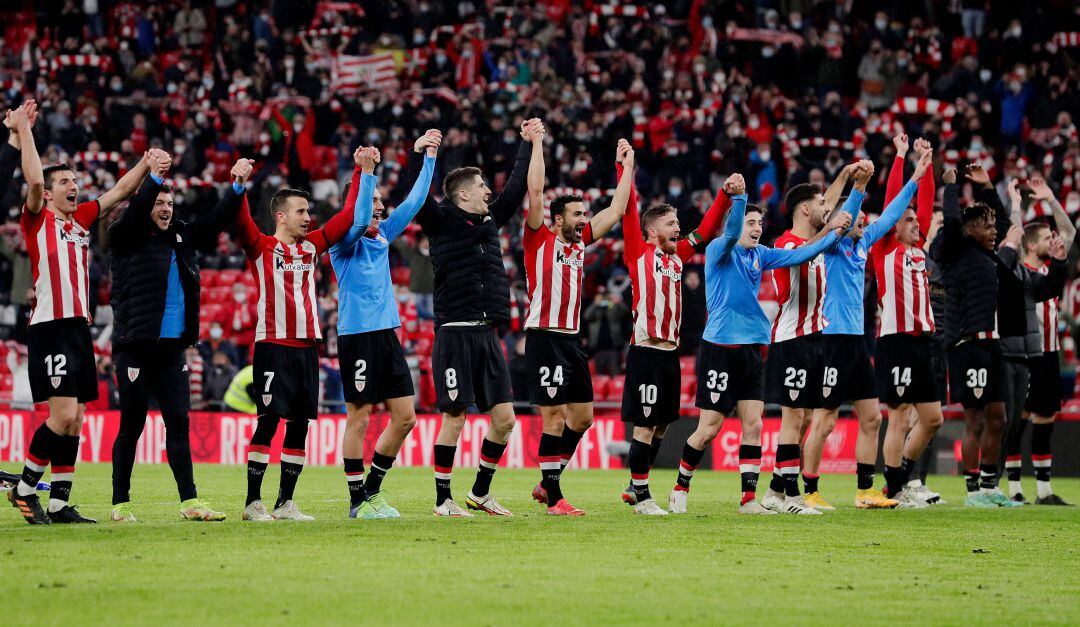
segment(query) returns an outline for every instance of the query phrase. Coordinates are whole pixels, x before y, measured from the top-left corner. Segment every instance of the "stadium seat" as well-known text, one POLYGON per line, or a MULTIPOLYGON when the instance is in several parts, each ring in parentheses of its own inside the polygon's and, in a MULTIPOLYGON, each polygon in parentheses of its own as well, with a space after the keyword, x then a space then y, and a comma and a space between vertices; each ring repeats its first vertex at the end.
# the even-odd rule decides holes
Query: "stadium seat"
POLYGON ((244 271, 233 269, 227 269, 225 270, 221 270, 217 272, 217 280, 216 285, 220 286, 229 287, 236 282, 243 272, 244 271))
POLYGON ((625 383, 625 379, 623 375, 616 375, 611 378, 608 387, 606 400, 616 401, 621 400, 625 383))
POLYGON ((696 357, 692 355, 680 357, 680 370, 683 375, 695 372, 696 364, 696 357))
POLYGON ((607 375, 594 375, 592 379, 593 383, 593 391, 594 399, 598 400, 602 400, 606 399, 611 377, 607 375))
POLYGON ((391 270, 391 278, 394 285, 408 285, 409 283, 411 272, 407 266, 399 266, 391 270))

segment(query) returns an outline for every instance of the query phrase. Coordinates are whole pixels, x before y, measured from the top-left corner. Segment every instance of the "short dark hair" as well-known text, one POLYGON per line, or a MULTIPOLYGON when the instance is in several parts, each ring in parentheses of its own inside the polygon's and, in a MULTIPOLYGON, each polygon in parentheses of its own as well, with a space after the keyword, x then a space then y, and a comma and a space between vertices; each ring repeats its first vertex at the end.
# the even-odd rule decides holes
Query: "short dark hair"
POLYGON ((65 171, 70 171, 74 173, 75 171, 73 167, 66 163, 61 163, 46 167, 43 170, 43 177, 45 185, 45 189, 51 190, 53 183, 52 175, 58 172, 65 171))
POLYGON ((660 203, 648 208, 641 216, 641 229, 644 235, 650 225, 660 218, 668 214, 676 211, 675 207, 666 203, 660 203))
POLYGON ((994 222, 996 214, 994 209, 985 203, 977 202, 967 207, 962 210, 962 223, 965 225, 980 219, 984 219, 989 222, 994 222))
POLYGON ((1023 236, 1021 242, 1022 247, 1025 251, 1032 245, 1033 245, 1040 235, 1041 231, 1046 230, 1051 230, 1049 224, 1042 222, 1033 222, 1024 226, 1023 236))
POLYGON ((789 214, 794 215, 794 211, 797 206, 802 203, 813 199, 817 194, 821 193, 818 186, 810 183, 804 183, 793 186, 787 193, 785 197, 785 206, 789 214))
POLYGON ((302 198, 310 202, 311 198, 307 192, 297 189, 287 188, 275 192, 270 201, 270 211, 272 215, 278 212, 284 212, 286 204, 289 198, 297 197, 302 198))
POLYGON ((452 197, 453 193, 459 190, 465 185, 466 181, 475 176, 482 176, 482 172, 478 167, 470 166, 456 168, 449 172, 444 179, 443 186, 443 192, 446 197, 452 197))
POLYGON ((564 194, 558 196, 550 202, 550 213, 553 223, 556 216, 563 215, 568 205, 577 202, 583 202, 582 198, 576 195, 570 194, 564 194))
POLYGON ((745 213, 756 213, 754 212, 761 214, 764 218, 764 211, 759 205, 747 203, 745 207, 745 213))
POLYGON ((174 188, 170 185, 164 183, 160 186, 159 193, 166 193, 171 195, 174 194, 174 188))

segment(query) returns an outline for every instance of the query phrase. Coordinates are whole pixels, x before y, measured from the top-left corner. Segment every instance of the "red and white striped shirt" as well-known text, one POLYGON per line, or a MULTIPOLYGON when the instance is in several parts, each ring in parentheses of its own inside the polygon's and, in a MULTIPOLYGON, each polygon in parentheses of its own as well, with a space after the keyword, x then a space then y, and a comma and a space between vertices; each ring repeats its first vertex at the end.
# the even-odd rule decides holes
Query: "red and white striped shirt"
POLYGON ((653 338, 678 344, 681 321, 681 285, 683 260, 678 253, 671 255, 665 253, 654 244, 638 240, 632 243, 629 238, 625 243, 625 260, 632 281, 634 322, 631 343, 637 344, 653 338))
MULTIPOLYGON (((808 263, 794 267, 774 270, 772 274, 780 309, 773 323, 771 342, 776 343, 822 331, 828 324, 824 316, 823 309, 826 286, 826 269, 824 255, 819 255, 808 263)), ((789 230, 782 234, 773 245, 777 248, 793 249, 805 244, 807 240, 795 235, 789 230)))
POLYGON ((562 241, 551 228, 544 226, 534 230, 526 224, 524 233, 525 265, 530 302, 524 328, 557 329, 577 332, 580 327, 580 312, 585 248, 594 242, 591 224, 587 224, 582 234, 582 241, 572 245, 562 241))
POLYGON ((62 319, 80 317, 90 320, 88 270, 89 230, 99 215, 99 202, 96 200, 78 204, 71 221, 67 221, 45 207, 35 215, 24 206, 20 220, 20 224, 30 258, 36 298, 29 322, 30 325, 62 319))
MULTIPOLYGON (((1039 329, 1041 349, 1043 353, 1060 351, 1061 346, 1058 326, 1059 314, 1059 298, 1055 298, 1035 303, 1039 329)), ((1037 268, 1024 264, 1031 270, 1044 275, 1048 274, 1049 268, 1045 265, 1037 268)))
POLYGON ((877 286, 880 319, 878 337, 894 334, 913 334, 934 333, 935 325, 930 300, 930 289, 926 266, 926 256, 922 248, 905 246, 891 234, 874 246, 872 257, 877 286))
POLYGON ((352 223, 360 170, 357 166, 354 172, 349 194, 344 207, 328 221, 325 227, 307 233, 304 239, 292 244, 285 243, 272 236, 262 234, 252 219, 246 195, 238 215, 238 235, 256 283, 258 316, 254 340, 297 346, 309 345, 322 337, 318 317, 315 278, 319 257, 346 234, 352 223))

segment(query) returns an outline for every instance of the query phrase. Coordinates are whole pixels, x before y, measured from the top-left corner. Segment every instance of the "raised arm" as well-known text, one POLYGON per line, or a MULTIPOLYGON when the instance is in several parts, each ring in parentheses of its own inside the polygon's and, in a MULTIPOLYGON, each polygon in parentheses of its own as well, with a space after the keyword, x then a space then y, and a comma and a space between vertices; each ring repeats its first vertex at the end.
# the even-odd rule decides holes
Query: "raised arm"
POLYGON ((630 178, 630 192, 625 213, 622 219, 622 226, 624 245, 624 262, 628 265, 636 261, 643 248, 644 239, 642 234, 640 217, 638 209, 638 200, 636 188, 633 181, 634 175, 633 169, 624 169, 623 164, 619 163, 615 166, 620 179, 625 175, 630 178))
POLYGON ((872 245, 891 231, 896 224, 906 211, 913 197, 919 190, 920 180, 925 180, 925 175, 932 163, 932 151, 927 151, 922 153, 912 177, 886 207, 879 219, 865 228, 863 238, 868 245, 872 245))
POLYGON ((436 164, 436 157, 433 153, 437 148, 428 148, 420 175, 414 183, 407 197, 400 203, 386 220, 382 222, 380 227, 388 240, 393 241, 403 233, 416 214, 424 204, 428 195, 436 164))
POLYGON ((732 197, 732 206, 728 214, 722 234, 718 241, 719 245, 715 247, 710 244, 706 251, 717 250, 717 260, 730 253, 737 244, 742 234, 747 200, 747 196, 744 188, 741 193, 738 193, 732 197))
POLYGON ((44 179, 42 167, 32 130, 32 122, 37 116, 35 103, 31 100, 25 105, 7 113, 3 124, 9 128, 9 145, 11 145, 13 136, 21 151, 20 163, 24 178, 27 184, 28 190, 25 204, 28 210, 35 214, 41 211, 43 205, 44 179))
POLYGON ((677 253, 684 262, 688 260, 698 251, 700 246, 706 245, 712 240, 732 205, 730 190, 741 184, 745 191, 745 183, 741 175, 737 173, 730 176, 721 189, 717 193, 710 207, 703 217, 700 226, 685 237, 680 239, 677 244, 677 253))
POLYGON ((544 226, 544 186, 546 174, 543 152, 543 134, 542 125, 531 125, 523 132, 531 146, 531 154, 527 174, 527 184, 529 204, 526 220, 526 224, 529 229, 536 231, 544 226))
POLYGON ((253 171, 254 160, 241 158, 234 165, 231 171, 232 182, 229 188, 222 192, 221 197, 214 207, 197 217, 193 224, 193 229, 200 247, 212 244, 230 221, 234 221, 242 205, 246 192, 245 186, 253 171))
POLYGON ((341 209, 329 219, 323 227, 309 233, 306 238, 316 246, 316 254, 321 254, 338 242, 346 235, 353 222, 355 206, 359 191, 361 175, 361 169, 358 164, 354 169, 351 180, 349 192, 341 209))
POLYGON ((935 260, 942 261, 949 259, 954 253, 963 238, 962 225, 959 198, 959 190, 956 182, 957 170, 950 168, 943 173, 943 219, 942 226, 930 249, 930 254, 935 260))
POLYGON ((618 224, 625 214, 629 198, 635 159, 634 151, 630 144, 624 139, 620 139, 617 146, 616 163, 623 163, 623 174, 619 179, 610 206, 599 212, 590 220, 590 227, 594 240, 602 237, 618 224))
POLYGON ((849 180, 850 180, 859 164, 855 163, 848 165, 843 168, 836 178, 825 191, 823 195, 824 206, 830 211, 835 208, 838 203, 849 180))
POLYGON ((144 178, 150 173, 150 166, 145 155, 137 164, 117 181, 116 185, 98 198, 99 212, 107 215, 114 207, 132 197, 138 189, 144 178))
MULTIPOLYGON (((441 227, 442 221, 442 212, 440 206, 429 194, 425 194, 422 200, 422 205, 415 217, 417 222, 426 235, 430 237, 436 235, 441 227)), ((433 134, 437 135, 438 140, 441 144, 442 134, 436 129, 429 129, 425 134, 416 140, 413 150, 409 152, 408 161, 407 176, 414 176, 418 177, 423 170, 423 162, 425 155, 429 154, 429 147, 426 138, 433 134)), ((416 179, 408 180, 403 178, 400 184, 415 186, 416 179)))
POLYGON ((839 235, 835 229, 830 229, 825 236, 815 242, 791 249, 783 249, 767 247, 762 247, 762 270, 764 270, 801 265, 811 260, 839 241, 839 235))
POLYGON ((542 123, 536 118, 524 121, 522 127, 522 133, 523 141, 519 147, 515 163, 504 188, 497 198, 489 204, 489 210, 496 225, 500 227, 506 224, 520 209, 525 198, 527 188, 526 179, 530 163, 536 158, 542 159, 542 152, 534 152, 527 136, 527 130, 530 135, 539 124, 542 129, 542 123))
POLYGON ((1042 176, 1036 175, 1031 178, 1028 184, 1036 201, 1044 201, 1050 204, 1053 213, 1054 221, 1066 250, 1070 249, 1075 239, 1076 228, 1070 217, 1056 198, 1048 184, 1042 176))
MULTIPOLYGON (((340 250, 346 250, 351 248, 364 234, 370 225, 373 215, 374 192, 378 179, 373 173, 375 165, 380 159, 379 151, 373 147, 358 147, 354 153, 354 162, 361 170, 360 189, 355 196, 352 223, 344 237, 333 246, 340 250)), ((350 188, 349 198, 353 196, 350 188)))
POLYGON ((144 158, 150 166, 149 176, 145 179, 132 199, 121 211, 119 217, 108 226, 108 247, 122 247, 130 244, 146 232, 146 228, 150 225, 151 215, 159 193, 163 190, 164 178, 171 164, 171 157, 163 151, 153 148, 144 158))
POLYGON ((893 138, 893 142, 896 153, 893 164, 890 170, 886 186, 885 203, 887 206, 900 191, 904 184, 903 177, 903 172, 906 161, 906 155, 909 149, 909 144, 908 137, 905 133, 901 133, 893 138))
MULTIPOLYGON (((925 239, 930 231, 936 195, 936 190, 932 159, 919 178, 915 179, 918 183, 916 210, 916 216, 921 236, 925 239)), ((923 138, 915 140, 914 146, 920 162, 926 153, 932 153, 932 147, 929 141, 923 138)), ((916 165, 917 171, 919 170, 919 164, 916 165)))
POLYGON ((995 223, 997 231, 997 239, 995 247, 1003 241, 1012 223, 1008 212, 1005 208, 1000 197, 994 188, 988 175, 980 163, 972 162, 967 166, 966 175, 973 185, 975 198, 992 208, 995 212, 995 223))

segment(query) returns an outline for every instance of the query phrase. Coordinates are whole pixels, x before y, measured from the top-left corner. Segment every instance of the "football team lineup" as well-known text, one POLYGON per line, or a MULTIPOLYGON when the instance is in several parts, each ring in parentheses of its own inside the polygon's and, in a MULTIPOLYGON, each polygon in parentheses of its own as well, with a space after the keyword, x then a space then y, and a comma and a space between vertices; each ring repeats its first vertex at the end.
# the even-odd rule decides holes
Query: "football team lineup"
MULTIPOLYGON (((861 159, 842 168, 827 189, 795 184, 784 197, 793 224, 771 247, 760 244, 764 209, 749 202, 742 174, 728 175, 697 227, 684 233, 674 206, 658 202, 641 211, 635 181, 635 150, 625 138, 618 141, 613 157, 618 183, 607 207, 589 207, 575 194, 545 200, 545 126, 539 118, 523 119, 513 169, 497 196, 478 167, 462 166, 445 173, 439 202, 430 193, 443 134, 432 128, 415 140, 403 181, 412 191, 391 213, 378 188, 381 151, 373 146, 357 147, 343 207, 320 228, 311 230, 310 195, 300 189, 279 189, 269 201, 274 235, 259 232, 245 193, 256 162, 241 157, 231 169, 232 186, 213 208, 187 222, 173 218, 173 191, 166 181, 174 156, 154 147, 99 199, 79 203, 79 179, 66 163, 42 167, 31 130, 39 114, 35 100, 5 114, 10 137, 5 159, 18 159, 28 187, 21 219, 38 296, 29 325, 29 374, 35 401, 49 403, 48 417, 34 432, 8 500, 30 524, 97 522, 69 504, 86 403, 98 395, 88 328, 87 233, 102 214, 131 199, 108 226, 118 371, 122 422, 113 446, 113 522, 137 521, 130 495, 131 473, 151 394, 161 403, 169 458, 186 520, 225 520, 198 493, 194 483, 188 428, 189 382, 182 351, 195 337, 190 312, 199 300, 176 270, 198 277, 198 262, 190 242, 213 237, 232 224, 254 278, 259 302, 251 384, 258 417, 246 448, 247 486, 242 521, 311 520, 293 497, 306 461, 309 423, 318 417, 320 321, 315 306, 316 261, 327 251, 339 285, 338 343, 347 414, 341 447, 351 519, 400 518, 380 488, 417 421, 411 371, 394 330, 401 324, 391 282, 388 248, 414 220, 429 239, 435 280, 433 374, 441 419, 431 449, 438 517, 514 516, 496 497, 491 485, 516 423, 507 360, 496 328, 510 319, 509 288, 499 231, 526 205, 523 246, 529 300, 525 349, 529 401, 540 409, 543 429, 536 449, 541 475, 531 494, 553 516, 584 516, 562 493, 562 474, 594 420, 592 373, 580 337, 584 250, 617 228, 622 233, 622 259, 631 281, 633 319, 620 414, 632 433, 626 458, 630 477, 620 497, 639 515, 687 514, 691 480, 725 419, 739 420, 740 515, 816 515, 835 509, 818 488, 822 454, 842 404, 851 403, 857 418, 855 506, 860 509, 923 509, 944 501, 912 471, 943 421, 942 404, 948 397, 964 406, 965 506, 1016 508, 1028 502, 1017 488, 1008 496, 997 487, 1002 467, 1009 472, 1010 489, 1020 485, 1019 442, 1004 438, 1005 400, 1002 348, 1010 307, 998 305, 997 282, 1015 281, 1042 320, 1056 320, 1056 299, 1065 283, 1075 229, 1041 177, 1026 183, 1032 195, 1052 206, 1059 230, 1037 222, 1021 228, 1018 205, 1007 211, 981 164, 943 171, 943 207, 935 209, 934 151, 929 141, 898 134, 881 215, 870 223, 861 211, 875 164, 861 159), (651 496, 649 476, 669 425, 680 418, 680 338, 683 267, 702 253, 708 315, 696 362, 698 423, 683 445, 678 473, 664 508, 651 496), (469 408, 490 415, 464 508, 454 499, 450 482, 469 408), (758 500, 764 401, 781 406, 769 486, 758 500), (864 277, 868 262, 877 279, 876 305, 882 313, 873 357, 864 343, 864 277), (271 460, 271 443, 284 420, 279 486, 272 508, 263 503, 262 484, 271 460), (390 416, 365 464, 364 442, 373 407, 383 403, 390 416), (883 445, 885 488, 873 487, 883 403, 891 414, 883 445), (757 298, 768 270, 781 307, 770 321, 757 298), (150 280, 164 297, 148 308, 144 288, 150 280), (976 202, 961 208, 959 187, 966 179, 976 202), (156 264, 162 279, 138 272, 156 264), (905 178, 909 150, 916 165, 905 178), (36 493, 50 489, 44 507, 36 493), (51 465, 51 485, 40 483, 51 465)), ((1065 505, 1050 487, 1049 435, 1062 398, 1047 382, 1057 367, 1057 325, 1040 322, 1037 331, 1042 356, 1023 405, 1031 417, 1038 504, 1065 505)))

